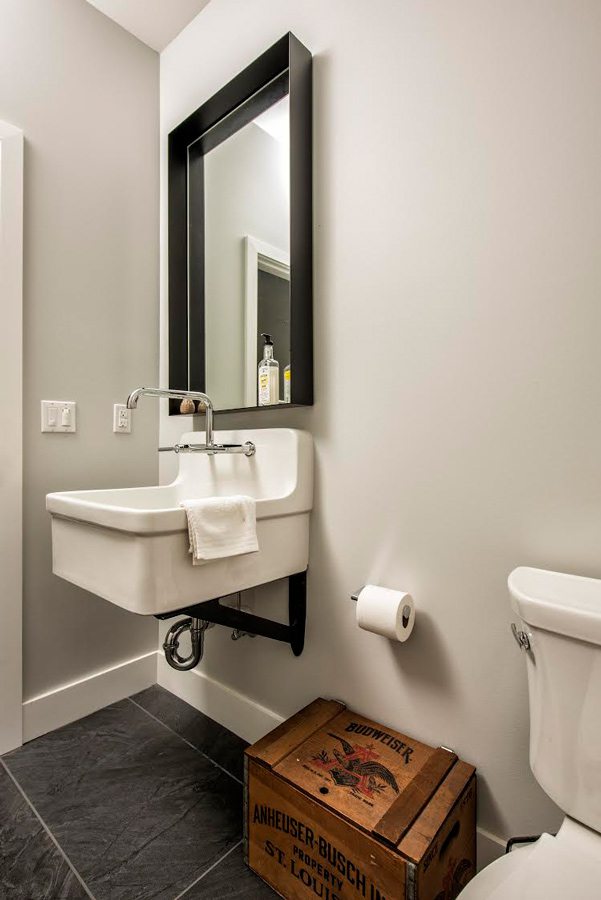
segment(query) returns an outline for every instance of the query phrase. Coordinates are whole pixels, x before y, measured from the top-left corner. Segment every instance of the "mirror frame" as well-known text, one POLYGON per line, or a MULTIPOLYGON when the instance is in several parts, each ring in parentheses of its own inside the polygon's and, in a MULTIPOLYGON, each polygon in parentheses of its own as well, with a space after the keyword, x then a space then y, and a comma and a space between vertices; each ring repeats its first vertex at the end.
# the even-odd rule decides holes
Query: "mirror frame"
MULTIPOLYGON (((266 410, 313 404, 313 337, 312 314, 313 301, 312 130, 312 55, 293 34, 289 32, 169 133, 168 141, 168 260, 169 384, 171 388, 205 391, 204 184, 204 154, 233 134, 278 100, 289 94, 290 162, 290 311, 292 380, 291 385, 291 403, 277 406, 249 406, 226 411, 266 410), (203 247, 202 253, 190 253, 191 245, 203 247)), ((181 415, 178 401, 170 401, 170 415, 181 415)))

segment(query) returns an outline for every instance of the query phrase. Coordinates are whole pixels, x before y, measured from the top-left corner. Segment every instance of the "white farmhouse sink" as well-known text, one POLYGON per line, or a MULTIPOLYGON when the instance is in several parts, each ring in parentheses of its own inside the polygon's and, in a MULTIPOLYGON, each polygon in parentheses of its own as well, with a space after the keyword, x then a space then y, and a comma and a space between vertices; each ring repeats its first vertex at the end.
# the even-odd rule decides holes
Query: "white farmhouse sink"
MULTIPOLYGON (((179 475, 171 485, 123 489, 64 492, 47 494, 47 508, 52 517, 53 573, 126 609, 141 614, 162 614, 304 571, 308 563, 309 519, 313 494, 313 446, 310 434, 295 429, 277 429, 216 432, 216 442, 241 444, 250 440, 257 446, 255 455, 209 455, 201 452, 179 453, 179 475), (184 499, 243 494, 256 498, 259 552, 212 561, 193 567, 189 547, 186 515, 180 504, 184 499)), ((182 435, 180 443, 194 443, 200 439, 198 431, 182 435)))

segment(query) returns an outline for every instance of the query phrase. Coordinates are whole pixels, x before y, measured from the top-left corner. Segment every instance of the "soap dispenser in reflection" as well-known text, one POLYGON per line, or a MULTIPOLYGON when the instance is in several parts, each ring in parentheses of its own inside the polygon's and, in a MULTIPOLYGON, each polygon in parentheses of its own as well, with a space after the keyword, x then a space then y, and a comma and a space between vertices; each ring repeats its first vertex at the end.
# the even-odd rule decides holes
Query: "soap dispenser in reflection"
POLYGON ((258 371, 258 402, 259 406, 279 404, 279 364, 273 357, 273 341, 270 334, 262 333, 261 336, 264 340, 263 357, 259 364, 258 371))

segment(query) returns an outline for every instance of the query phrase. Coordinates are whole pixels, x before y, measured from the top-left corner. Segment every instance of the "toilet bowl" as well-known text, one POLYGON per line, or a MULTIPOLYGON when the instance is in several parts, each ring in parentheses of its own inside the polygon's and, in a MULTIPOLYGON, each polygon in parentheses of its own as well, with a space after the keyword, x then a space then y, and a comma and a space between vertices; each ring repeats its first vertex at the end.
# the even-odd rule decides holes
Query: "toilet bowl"
POLYGON ((561 900, 597 900, 601 895, 601 835, 566 817, 557 835, 544 834, 534 843, 513 851, 492 863, 476 876, 459 895, 459 900, 561 900))
POLYGON ((566 816, 556 837, 545 833, 534 843, 513 851, 482 870, 459 895, 460 900, 560 900, 573 897, 579 900, 600 900, 601 890, 601 580, 521 567, 511 573, 509 583, 512 605, 524 624, 516 629, 516 636, 527 658, 530 718, 530 766, 538 782, 566 816))

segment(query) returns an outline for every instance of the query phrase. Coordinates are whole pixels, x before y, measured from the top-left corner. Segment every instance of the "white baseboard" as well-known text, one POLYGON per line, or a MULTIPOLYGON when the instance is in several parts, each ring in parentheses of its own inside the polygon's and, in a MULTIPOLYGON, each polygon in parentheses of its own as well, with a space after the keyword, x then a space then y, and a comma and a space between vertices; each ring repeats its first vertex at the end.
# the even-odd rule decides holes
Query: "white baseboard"
POLYGON ((158 684, 198 710, 216 721, 250 743, 253 743, 284 721, 284 717, 206 675, 196 669, 186 672, 177 672, 168 665, 163 656, 159 654, 158 667, 158 684))
POLYGON ((157 650, 92 674, 72 683, 64 685, 23 702, 23 741, 27 742, 39 736, 92 713, 112 703, 119 701, 156 683, 157 677, 157 650))
POLYGON ((477 828, 477 869, 480 871, 495 860, 504 855, 506 846, 506 842, 497 836, 490 833, 481 828, 477 828))

